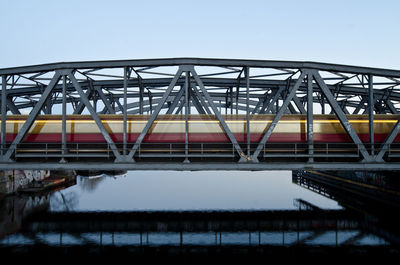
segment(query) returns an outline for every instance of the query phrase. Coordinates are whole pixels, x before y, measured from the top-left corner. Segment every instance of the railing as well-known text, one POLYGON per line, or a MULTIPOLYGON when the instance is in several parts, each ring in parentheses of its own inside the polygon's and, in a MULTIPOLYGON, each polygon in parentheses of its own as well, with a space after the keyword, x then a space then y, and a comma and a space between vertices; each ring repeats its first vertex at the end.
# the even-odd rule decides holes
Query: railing
POLYGON ((291 157, 298 158, 339 158, 343 157, 348 158, 355 158, 360 157, 360 149, 358 145, 351 143, 320 143, 314 144, 314 148, 309 148, 307 143, 288 143, 283 144, 275 143, 265 143, 263 150, 263 157, 266 158, 291 157))
MULTIPOLYGON (((142 143, 137 150, 134 159, 159 158, 198 158, 202 159, 213 158, 227 158, 234 159, 240 157, 232 143, 208 143, 190 143, 186 145, 185 143, 142 143)), ((290 158, 299 159, 303 158, 348 159, 352 159, 361 158, 360 150, 359 146, 353 143, 315 143, 311 150, 307 143, 265 143, 259 156, 265 160, 277 158, 290 158)), ((114 159, 113 148, 110 144, 104 143, 68 143, 65 147, 58 143, 19 143, 15 149, 14 156, 16 159, 23 158, 71 158, 75 159, 84 158, 95 158, 114 159)), ((386 146, 387 150, 386 156, 389 158, 400 158, 400 143, 394 143, 386 146)), ((249 151, 246 143, 239 143, 244 154, 253 154, 259 143, 251 143, 249 151)), ((115 145, 119 153, 124 154, 128 154, 133 147, 133 143, 126 145, 124 151, 124 146, 121 142, 115 145)), ((364 143, 367 152, 371 153, 373 147, 364 143)), ((376 153, 382 146, 375 147, 376 153)))

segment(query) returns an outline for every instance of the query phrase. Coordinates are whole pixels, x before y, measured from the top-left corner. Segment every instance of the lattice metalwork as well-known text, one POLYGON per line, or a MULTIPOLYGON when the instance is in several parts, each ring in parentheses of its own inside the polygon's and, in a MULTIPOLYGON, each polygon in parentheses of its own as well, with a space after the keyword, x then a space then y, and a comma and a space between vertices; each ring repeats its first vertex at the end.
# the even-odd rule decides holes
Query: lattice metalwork
POLYGON ((91 115, 106 143, 107 156, 102 153, 92 154, 91 158, 106 159, 105 168, 149 169, 153 166, 162 168, 163 162, 176 169, 278 169, 314 167, 329 168, 343 165, 347 162, 362 169, 398 169, 395 139, 400 129, 398 112, 400 108, 400 71, 394 70, 310 62, 268 61, 190 58, 79 62, 49 64, 0 69, 1 81, 1 132, 6 131, 7 115, 28 115, 22 127, 11 141, 6 142, 6 134, 1 134, 1 168, 20 167, 31 168, 37 165, 28 154, 24 152, 24 140, 32 126, 41 114, 62 115, 62 139, 57 147, 60 152, 51 153, 48 145, 40 147, 43 152, 35 154, 36 158, 47 158, 49 167, 72 167, 81 168, 88 165, 90 155, 76 152, 79 146, 72 147, 66 136, 66 115, 91 115), (164 153, 151 152, 146 154, 142 152, 147 144, 144 140, 160 115, 171 114, 184 116, 185 130, 185 140, 179 148, 169 143, 164 153), (229 148, 232 152, 216 155, 205 151, 213 149, 205 143, 195 145, 189 141, 188 119, 195 114, 213 117, 229 140, 229 148), (274 146, 268 141, 282 117, 291 114, 301 114, 306 118, 306 141, 278 147, 275 152, 267 152, 274 146), (318 114, 325 115, 330 114, 335 115, 350 139, 349 147, 337 145, 316 143, 314 139, 314 117, 318 114), (123 118, 123 132, 122 141, 115 141, 101 119, 101 114, 116 114, 123 118), (373 120, 378 115, 391 115, 396 122, 382 142, 375 141, 374 125, 373 120), (273 114, 272 119, 257 142, 251 141, 251 122, 256 115, 273 114), (147 115, 146 124, 134 142, 129 141, 128 114, 147 115), (369 141, 360 139, 348 118, 350 114, 367 115, 369 141), (229 115, 245 117, 245 141, 239 141, 226 121, 229 115), (335 148, 347 151, 335 154, 335 148), (172 157, 183 160, 168 162, 172 157))

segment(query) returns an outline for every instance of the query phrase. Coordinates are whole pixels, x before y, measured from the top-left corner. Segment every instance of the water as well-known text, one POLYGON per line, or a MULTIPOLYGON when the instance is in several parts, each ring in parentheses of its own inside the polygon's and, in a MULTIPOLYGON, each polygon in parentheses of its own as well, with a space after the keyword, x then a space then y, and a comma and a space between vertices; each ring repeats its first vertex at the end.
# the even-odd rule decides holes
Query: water
POLYGON ((120 176, 103 176, 91 178, 77 175, 76 185, 38 196, 11 196, 2 201, 1 212, 0 250, 8 254, 20 249, 35 256, 42 251, 54 255, 91 253, 95 251, 102 253, 124 249, 130 253, 140 250, 168 254, 200 252, 217 253, 220 248, 229 249, 230 253, 246 253, 257 247, 257 253, 270 253, 270 247, 293 251, 313 252, 317 247, 331 253, 332 249, 351 251, 355 248, 366 253, 381 253, 398 253, 399 233, 380 218, 356 207, 360 204, 359 198, 353 198, 347 194, 344 199, 337 193, 305 183, 295 183, 291 172, 280 171, 272 172, 218 172, 132 171, 120 176), (357 206, 352 205, 349 201, 357 202, 357 206))
POLYGON ((78 176, 77 185, 55 193, 50 200, 50 211, 63 211, 67 209, 75 211, 135 211, 160 210, 164 211, 189 210, 262 210, 285 209, 297 209, 293 201, 299 197, 323 209, 338 209, 342 208, 336 202, 291 183, 292 172, 220 172, 216 171, 204 172, 181 172, 167 171, 163 172, 157 171, 131 171, 124 176, 116 178, 108 177, 90 178, 78 176), (69 201, 67 205, 63 203, 62 197, 67 197, 69 201))

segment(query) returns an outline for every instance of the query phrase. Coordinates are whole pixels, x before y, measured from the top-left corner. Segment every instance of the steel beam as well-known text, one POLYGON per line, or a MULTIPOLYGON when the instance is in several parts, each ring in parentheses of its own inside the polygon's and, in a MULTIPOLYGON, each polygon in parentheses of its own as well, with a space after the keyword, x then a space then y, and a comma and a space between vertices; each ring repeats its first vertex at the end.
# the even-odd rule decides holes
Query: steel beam
POLYGON ((247 161, 250 157, 246 157, 236 139, 230 130, 228 126, 223 118, 221 114, 218 110, 209 94, 203 84, 200 78, 197 74, 193 66, 190 66, 190 71, 192 74, 195 80, 202 91, 203 94, 220 123, 223 129, 227 135, 234 147, 240 158, 239 162, 243 162, 247 161))
POLYGON ((365 103, 367 102, 368 98, 366 97, 362 97, 362 99, 357 106, 353 112, 353 114, 358 114, 361 109, 365 107, 365 103))
MULTIPOLYGON (((127 110, 128 112, 127 105, 127 97, 128 77, 128 72, 127 67, 124 67, 124 87, 123 110, 123 152, 123 156, 125 156, 126 158, 127 152, 127 110)), ((140 107, 140 111, 142 114, 143 109, 144 108, 140 107)))
POLYGON ((397 78, 400 78, 400 71, 388 69, 354 66, 304 61, 283 61, 261 60, 226 59, 194 58, 176 58, 154 59, 122 60, 98 61, 74 62, 65 62, 18 67, 4 68, 0 69, 0 75, 46 72, 64 69, 90 69, 113 68, 121 68, 127 66, 143 67, 154 66, 172 66, 187 65, 208 66, 231 67, 243 66, 246 67, 256 67, 280 69, 315 69, 332 72, 340 72, 358 74, 371 74, 377 76, 385 76, 397 78))
MULTIPOLYGON (((141 141, 126 151, 128 134, 127 125, 127 114, 149 111, 154 120, 163 108, 169 114, 185 110, 185 141, 185 159, 194 155, 186 150, 189 144, 188 120, 193 105, 199 114, 215 114, 223 130, 233 144, 233 157, 238 153, 241 162, 255 158, 254 162, 258 162, 258 157, 250 154, 250 113, 276 113, 275 127, 281 116, 286 113, 292 114, 297 113, 307 114, 307 140, 308 152, 296 155, 311 164, 319 154, 313 153, 313 103, 319 102, 323 114, 328 103, 361 154, 363 160, 358 163, 389 163, 382 159, 400 130, 400 125, 396 124, 379 150, 373 150, 375 145, 373 122, 373 114, 398 113, 397 107, 400 102, 400 71, 383 69, 356 67, 308 62, 295 62, 185 58, 91 62, 64 63, 16 68, 0 69, 2 77, 9 76, 3 83, 5 93, 2 93, 2 113, 4 107, 14 114, 19 114, 21 109, 31 108, 27 111, 42 110, 46 113, 60 111, 60 108, 54 108, 55 104, 61 104, 61 113, 65 116, 67 110, 62 110, 66 104, 74 104, 76 114, 82 113, 86 105, 82 102, 82 92, 90 106, 92 99, 94 106, 99 98, 104 102, 104 109, 99 113, 115 113, 115 104, 118 104, 118 112, 124 116, 123 135, 124 155, 129 152, 127 157, 122 156, 116 159, 123 164, 132 162, 135 155, 134 148, 140 148, 141 141), (369 131, 371 151, 366 148, 367 144, 362 143, 347 119, 346 114, 349 108, 355 108, 354 113, 358 113, 362 110, 369 114, 369 131), (227 115, 230 107, 233 112, 246 115, 246 140, 240 146, 226 123, 221 112, 224 108, 227 115), (59 85, 55 83, 44 103, 41 93, 46 92, 49 86, 43 90, 43 84, 51 84, 53 77, 44 69, 63 76, 67 71, 76 78, 73 86, 66 86, 65 82, 59 85), (237 78, 222 78, 222 74, 228 73, 224 70, 213 73, 206 73, 200 76, 196 73, 197 67, 207 70, 209 66, 231 69, 229 73, 241 73, 237 78), (249 76, 249 71, 256 67, 273 71, 277 70, 284 73, 249 76), (301 70, 306 73, 308 83, 302 80, 294 92, 293 88, 300 80, 290 78, 301 70), (185 78, 176 77, 177 73, 171 74, 164 71, 170 71, 170 66, 178 66, 181 73, 186 72, 185 78), (113 69, 124 70, 124 75, 105 74, 101 71, 109 71, 113 69), (138 78, 130 80, 126 76, 129 71, 137 72, 138 78), (142 79, 139 73, 145 75, 152 73, 162 77, 142 79), (76 83, 80 85, 81 93, 76 93, 76 83), (246 145, 246 155, 240 150, 246 145), (79 79, 75 72, 85 76, 79 79), (98 88, 108 89, 108 94, 98 88), (123 105, 118 101, 121 97, 124 101, 123 105), (180 85, 182 90, 173 90, 180 85), (132 66, 141 68, 135 71, 132 66), (149 96, 147 102, 142 99, 149 96), (131 161, 128 156, 133 153, 131 161), (325 75, 326 71, 333 75, 325 75), (287 78, 286 72, 292 76, 287 78), (126 102, 132 98, 131 104, 126 102), (157 104, 153 112, 153 104, 157 104), (155 71, 145 71, 151 68, 155 71)), ((271 126, 266 129, 264 146, 272 131, 271 126)), ((63 117, 62 139, 65 139, 66 130, 63 117)), ((394 158, 397 154, 391 153, 387 158, 394 158)), ((3 130, 7 121, 3 121, 1 126, 3 130)), ((25 136, 19 135, 20 144, 25 136)), ((36 118, 30 115, 32 124, 36 118)), ((61 145, 66 146, 66 141, 62 140, 61 145)), ((151 127, 154 121, 146 125, 151 127)), ((91 105, 96 114, 97 109, 91 105)), ((26 134, 30 131, 24 127, 26 134)), ((143 131, 143 137, 148 133, 143 131)))
POLYGON ((18 108, 14 103, 8 96, 6 99, 7 101, 7 105, 8 109, 13 113, 11 114, 21 114, 18 108))
POLYGON ((144 97, 143 99, 144 89, 142 79, 138 74, 139 91, 139 114, 143 114, 143 103, 144 97))
POLYGON ((94 89, 97 93, 104 104, 105 108, 106 108, 108 113, 111 114, 115 114, 115 110, 114 109, 111 105, 109 101, 103 92, 101 87, 97 86, 95 86, 94 89))
POLYGON ((184 163, 188 163, 190 162, 188 158, 189 146, 188 147, 189 141, 189 125, 188 121, 189 109, 189 97, 190 77, 190 73, 191 72, 187 71, 185 73, 185 87, 184 85, 185 93, 184 91, 185 99, 185 158, 184 163))
POLYGON ((107 131, 101 120, 95 111, 90 102, 88 98, 83 91, 79 84, 74 75, 71 70, 68 74, 68 76, 74 86, 76 90, 80 96, 80 99, 84 105, 85 105, 96 124, 100 130, 104 138, 109 145, 115 157, 115 161, 117 162, 124 161, 117 147, 107 131))
POLYGON ((167 114, 173 114, 173 112, 176 108, 178 104, 184 93, 184 86, 182 86, 173 100, 173 101, 170 106, 166 113, 167 114))
POLYGON ((248 163, 226 162, 222 163, 214 162, 193 162, 189 163, 175 162, 156 162, 150 163, 146 162, 126 163, 120 163, 106 162, 102 163, 90 162, 70 162, 66 164, 61 164, 57 162, 20 162, 0 163, 0 170, 61 170, 91 170, 95 169, 100 170, 156 170, 165 171, 169 170, 180 171, 203 171, 228 170, 254 171, 277 170, 337 170, 339 169, 344 170, 377 171, 400 170, 400 163, 392 163, 386 162, 382 163, 370 162, 365 163, 353 162, 344 163, 326 162, 316 162, 311 164, 307 162, 295 162, 291 161, 281 162, 257 163, 248 163))
POLYGON ((343 127, 356 145, 360 152, 366 162, 372 161, 372 159, 368 152, 355 131, 354 130, 351 125, 343 111, 339 106, 337 102, 333 96, 331 92, 317 71, 313 70, 312 74, 317 83, 320 87, 322 91, 336 115, 340 121, 343 127))
POLYGON ((264 114, 266 109, 269 105, 271 100, 271 97, 276 96, 274 95, 278 92, 273 90, 272 89, 271 93, 267 94, 264 99, 263 104, 262 106, 258 112, 260 114, 264 114))
MULTIPOLYGON (((83 111, 85 107, 85 104, 81 101, 80 100, 73 113, 74 114, 81 114, 83 111)), ((85 97, 89 99, 91 98, 93 91, 90 87, 86 90, 85 95, 85 97)))
POLYGON ((387 99, 386 98, 385 103, 387 107, 390 111, 390 113, 395 114, 399 114, 399 112, 394 105, 390 100, 391 99, 387 99))
MULTIPOLYGON (((7 77, 6 75, 2 75, 2 81, 1 100, 1 153, 2 157, 4 157, 6 148, 6 127, 7 107, 7 77)), ((0 159, 1 162, 4 159, 0 159)))
POLYGON ((203 108, 202 104, 199 100, 196 92, 194 92, 198 90, 193 89, 193 86, 190 87, 191 95, 191 99, 194 106, 199 114, 201 114, 205 115, 206 113, 204 109, 203 108))
POLYGON ((373 77, 374 76, 370 75, 368 77, 368 94, 369 122, 369 141, 371 148, 370 153, 373 157, 374 153, 374 143, 375 145, 374 138, 374 103, 373 84, 373 77))
MULTIPOLYGON (((40 93, 38 87, 32 87, 28 88, 18 88, 8 89, 7 93, 11 99, 16 97, 20 98, 25 97, 33 102, 26 101, 23 104, 20 100, 16 107, 20 109, 33 106, 33 103, 37 101, 34 97, 40 93)), ((107 87, 110 93, 113 93, 113 98, 122 98, 124 94, 118 93, 118 89, 123 88, 123 80, 86 80, 80 82, 82 89, 87 91, 90 82, 99 87, 107 87)), ((287 81, 281 80, 260 80, 256 79, 251 82, 250 87, 267 90, 274 89, 287 85, 287 81)), ((356 96, 363 97, 368 97, 367 89, 360 87, 347 87, 343 85, 340 90, 341 96, 345 96, 352 97, 356 96)), ((218 78, 204 78, 203 83, 207 86, 218 86, 231 87, 236 81, 234 79, 218 78)), ((374 89, 374 95, 378 98, 384 97, 383 100, 389 99, 393 102, 396 101, 400 101, 400 94, 394 90, 387 94, 388 89, 374 89)), ((165 78, 158 79, 156 78, 143 80, 147 86, 166 86, 170 83, 171 79, 165 78)), ((210 95, 214 98, 218 95, 225 98, 226 94, 222 92, 210 92, 210 95)), ((257 99, 254 104, 255 106, 262 94, 251 93, 249 97, 257 99)), ((139 98, 140 94, 137 92, 130 92, 127 98, 139 98)), ((348 107, 346 106, 356 107, 355 102, 346 102, 342 100, 343 104, 342 107, 348 107)), ((131 80, 128 85, 128 87, 136 87, 139 85, 137 80, 131 80)), ((245 101, 244 92, 238 96, 239 101, 245 101)), ((72 102, 75 99, 73 94, 69 94, 68 102, 72 102)), ((151 94, 155 97, 162 96, 162 92, 156 92, 151 94)), ((61 86, 56 86, 54 92, 61 92, 62 88, 61 86)), ((316 83, 314 86, 314 91, 318 93, 320 90, 316 83)), ((53 104, 61 103, 62 100, 52 99, 53 104)), ((379 111, 381 112, 390 110, 389 111, 393 112, 393 110, 388 107, 379 111)), ((331 85, 327 85, 331 90, 335 91, 335 86, 331 85)), ((179 84, 183 86, 183 81, 178 81, 179 84)), ((305 92, 304 88, 300 88, 301 92, 305 92)), ((81 112, 84 108, 80 109, 77 113, 81 112)), ((374 82, 374 85, 379 84, 379 82, 374 82)), ((71 92, 69 87, 67 92, 71 92)), ((315 98, 315 102, 317 102, 317 98, 315 98)), ((147 93, 143 95, 149 95, 147 93)))
POLYGON ((262 103, 263 103, 265 99, 263 100, 261 97, 258 102, 251 112, 251 114, 255 114, 259 112, 258 111, 262 105, 262 103))
POLYGON ((205 111, 208 115, 212 115, 212 113, 210 109, 209 108, 209 104, 207 104, 206 100, 205 100, 203 95, 199 92, 195 86, 193 84, 192 89, 194 93, 193 93, 197 98, 200 101, 201 105, 201 106, 205 111))
POLYGON ((307 72, 303 71, 302 71, 294 86, 291 88, 290 93, 289 93, 284 101, 282 106, 277 113, 274 118, 271 124, 263 136, 256 149, 251 157, 251 160, 256 163, 259 162, 258 157, 265 144, 272 133, 278 122, 286 110, 289 104, 295 95, 297 90, 300 86, 307 72))
POLYGON ((250 85, 250 80, 249 75, 250 77, 250 72, 248 67, 245 67, 244 72, 246 83, 246 129, 247 151, 247 157, 250 157, 251 154, 249 153, 251 152, 250 147, 251 142, 250 133, 250 108, 249 103, 250 85))
MULTIPOLYGON (((57 71, 52 78, 52 79, 46 88, 37 104, 35 106, 29 115, 27 119, 18 133, 11 145, 7 150, 5 154, 2 158, 2 161, 8 161, 12 158, 11 157, 15 151, 17 146, 23 139, 28 132, 31 127, 39 114, 43 106, 48 99, 51 95, 53 89, 58 82, 61 76, 59 72, 57 71)), ((3 89, 4 87, 4 83, 3 84, 3 89)), ((3 80, 4 81, 4 77, 3 80)))
POLYGON ((387 136, 385 140, 381 145, 380 149, 374 159, 378 162, 384 162, 383 157, 388 150, 390 145, 392 144, 394 140, 397 136, 400 130, 400 120, 399 118, 395 125, 387 136))
POLYGON ((66 104, 66 75, 62 75, 63 84, 62 97, 62 140, 61 139, 62 144, 62 148, 61 152, 63 156, 62 157, 60 161, 60 163, 65 163, 66 161, 64 156, 66 155, 67 151, 66 131, 67 126, 66 123, 66 117, 67 113, 66 104))
POLYGON ((180 77, 183 71, 181 66, 179 68, 166 91, 165 92, 160 102, 157 106, 155 110, 151 115, 149 119, 141 133, 137 139, 133 147, 127 156, 127 159, 132 160, 134 161, 133 157, 138 149, 148 131, 153 124, 164 104, 169 95, 175 86, 177 81, 180 77))
POLYGON ((265 111, 261 112, 262 114, 265 113, 267 114, 271 112, 281 96, 282 93, 285 88, 284 87, 280 87, 275 93, 272 99, 268 104, 268 105, 265 111))
POLYGON ((313 156, 314 154, 314 137, 313 126, 314 128, 313 119, 313 78, 312 74, 308 72, 307 75, 307 127, 307 132, 308 152, 309 158, 308 162, 313 164, 314 160, 313 156))
POLYGON ((293 98, 293 101, 298 109, 301 115, 302 114, 306 114, 307 112, 304 107, 300 100, 297 96, 296 94, 293 98))

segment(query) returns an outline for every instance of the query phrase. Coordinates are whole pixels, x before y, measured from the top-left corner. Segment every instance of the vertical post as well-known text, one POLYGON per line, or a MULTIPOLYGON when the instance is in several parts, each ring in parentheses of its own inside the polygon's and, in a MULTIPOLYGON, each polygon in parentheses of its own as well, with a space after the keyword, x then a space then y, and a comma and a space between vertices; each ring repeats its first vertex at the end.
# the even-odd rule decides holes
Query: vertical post
POLYGON ((246 130, 247 148, 247 156, 250 157, 250 134, 250 117, 249 98, 249 90, 250 86, 249 73, 249 67, 246 67, 245 69, 246 87, 246 130))
POLYGON ((238 115, 238 111, 239 99, 239 89, 240 85, 237 86, 236 95, 236 115, 238 115))
POLYGON ((1 105, 1 153, 2 157, 4 156, 6 149, 6 123, 7 107, 6 103, 7 99, 7 94, 6 96, 7 91, 6 90, 7 84, 6 75, 3 75, 2 78, 2 90, 1 100, 2 98, 1 105))
POLYGON ((50 96, 50 97, 46 103, 45 114, 52 114, 52 96, 50 96))
POLYGON ((108 113, 111 114, 115 114, 115 105, 116 105, 115 101, 114 96, 113 94, 109 94, 112 106, 111 104, 111 106, 112 108, 110 112, 108 113))
POLYGON ((314 147, 313 136, 313 86, 312 79, 313 81, 312 74, 308 72, 307 79, 308 83, 307 96, 307 133, 308 151, 309 157, 308 162, 312 163, 314 160, 313 156, 314 152, 313 147, 314 147))
POLYGON ((150 116, 153 112, 152 103, 152 96, 149 90, 149 98, 150 112, 150 116))
POLYGON ((232 116, 233 112, 233 87, 230 87, 230 101, 231 113, 230 113, 232 116))
POLYGON ((66 153, 66 147, 67 149, 66 142, 66 75, 63 75, 62 97, 62 157, 60 161, 61 163, 65 163, 66 161, 64 156, 66 153))
POLYGON ((228 113, 228 89, 225 94, 225 115, 229 114, 228 113))
POLYGON ((123 156, 126 156, 127 154, 127 73, 127 67, 124 67, 124 86, 123 111, 123 156))
POLYGON ((371 155, 374 155, 374 104, 373 85, 373 77, 370 73, 369 75, 368 80, 368 93, 369 97, 368 98, 369 118, 369 138, 371 149, 371 155))
POLYGON ((94 91, 93 92, 93 107, 95 112, 97 113, 97 100, 98 102, 97 97, 97 90, 96 90, 94 91))
POLYGON ((275 103, 275 113, 278 113, 279 111, 279 99, 281 95, 279 93, 278 98, 275 103))
POLYGON ((189 77, 190 73, 191 72, 187 71, 185 73, 185 88, 184 86, 185 92, 185 156, 184 163, 188 163, 190 162, 188 158, 188 132, 189 128, 188 123, 189 105, 189 94, 188 96, 189 90, 189 77))
POLYGON ((139 114, 143 115, 143 94, 144 90, 142 82, 142 79, 139 75, 138 77, 139 83, 139 114))

